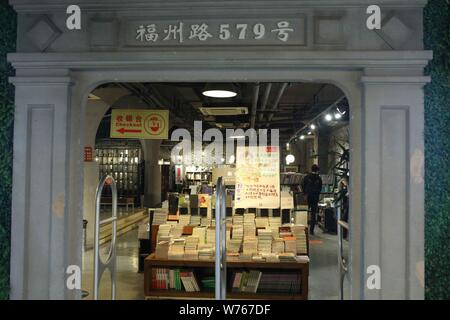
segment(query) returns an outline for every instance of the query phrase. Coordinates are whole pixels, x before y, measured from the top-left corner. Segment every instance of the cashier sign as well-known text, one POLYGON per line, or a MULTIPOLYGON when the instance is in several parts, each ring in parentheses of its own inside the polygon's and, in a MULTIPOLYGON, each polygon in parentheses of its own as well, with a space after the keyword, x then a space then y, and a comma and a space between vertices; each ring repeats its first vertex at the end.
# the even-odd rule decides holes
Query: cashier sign
POLYGON ((124 138, 147 139, 168 139, 169 114, 169 110, 129 109, 113 109, 111 117, 110 138, 124 138))

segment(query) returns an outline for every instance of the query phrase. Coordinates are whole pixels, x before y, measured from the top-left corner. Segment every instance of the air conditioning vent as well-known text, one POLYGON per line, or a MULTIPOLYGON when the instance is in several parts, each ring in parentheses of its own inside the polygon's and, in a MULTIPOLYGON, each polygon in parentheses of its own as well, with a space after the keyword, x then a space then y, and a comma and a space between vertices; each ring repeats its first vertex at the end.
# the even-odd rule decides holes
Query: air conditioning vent
POLYGON ((206 116, 227 116, 244 115, 248 114, 248 108, 246 107, 201 107, 199 109, 202 114, 206 116))

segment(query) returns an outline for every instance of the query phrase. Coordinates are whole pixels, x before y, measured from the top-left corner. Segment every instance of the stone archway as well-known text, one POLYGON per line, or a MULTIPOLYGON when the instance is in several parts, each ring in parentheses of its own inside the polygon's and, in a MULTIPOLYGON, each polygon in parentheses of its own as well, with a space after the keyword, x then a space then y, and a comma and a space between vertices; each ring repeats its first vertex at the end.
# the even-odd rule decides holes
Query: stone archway
MULTIPOLYGON (((423 76, 423 70, 432 56, 430 52, 425 52, 416 35, 421 33, 420 27, 414 30, 402 21, 416 21, 426 1, 387 0, 383 2, 391 14, 385 24, 399 23, 405 32, 390 35, 391 47, 387 47, 376 34, 365 31, 344 33, 365 24, 360 16, 367 1, 351 0, 352 5, 336 7, 335 1, 288 1, 284 10, 278 8, 277 14, 296 15, 305 19, 305 37, 293 47, 272 44, 260 47, 233 44, 227 47, 150 47, 128 44, 129 38, 118 39, 119 19, 129 22, 129 11, 147 14, 135 0, 122 5, 114 0, 113 14, 103 19, 92 16, 89 22, 100 27, 90 34, 82 32, 78 43, 67 32, 61 41, 40 43, 34 43, 45 35, 20 44, 19 53, 8 56, 18 75, 10 80, 16 85, 16 103, 14 149, 11 268, 11 295, 12 299, 41 298, 80 298, 80 292, 65 289, 65 270, 68 265, 80 265, 82 229, 81 223, 83 178, 82 165, 84 115, 88 94, 100 84, 108 82, 244 81, 310 81, 333 84, 341 88, 348 98, 352 112, 350 130, 352 160, 351 203, 351 291, 353 299, 423 299, 424 290, 422 283, 424 208, 423 159, 423 86, 430 79, 423 76), (366 287, 367 268, 372 265, 380 266, 382 274, 382 289, 373 291, 366 287), (106 38, 98 30, 110 30, 106 38), (75 46, 79 53, 70 53, 75 46)), ((56 15, 68 0, 48 8, 35 1, 13 1, 21 16, 22 29, 34 33, 37 23, 50 25, 53 32, 65 24, 63 17, 56 15), (55 13, 54 23, 49 17, 26 18, 25 13, 42 13, 42 9, 55 13)), ((268 1, 255 7, 255 1, 248 0, 241 4, 231 3, 223 10, 241 16, 259 11, 270 17, 273 7, 268 1)), ((148 15, 165 15, 174 8, 169 0, 166 4, 147 2, 148 15)), ((194 2, 190 6, 211 19, 218 17, 202 7, 202 2, 194 2)), ((101 6, 91 4, 90 11, 102 11, 101 6)), ((187 15, 179 11, 180 18, 187 15)))

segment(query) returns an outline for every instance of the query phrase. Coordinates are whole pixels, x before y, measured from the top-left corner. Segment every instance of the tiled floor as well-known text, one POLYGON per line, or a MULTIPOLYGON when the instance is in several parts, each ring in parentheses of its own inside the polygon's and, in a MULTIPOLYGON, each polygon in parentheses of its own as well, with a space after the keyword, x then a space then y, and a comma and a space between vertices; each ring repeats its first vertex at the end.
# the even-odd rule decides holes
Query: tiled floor
MULTIPOLYGON (((317 228, 315 236, 311 237, 310 248, 310 259, 311 257, 309 284, 309 300, 337 299, 339 286, 337 251, 337 236, 323 233, 317 228)), ((118 238, 117 245, 117 265, 116 298, 125 300, 132 299, 144 299, 143 284, 143 274, 137 273, 138 267, 138 251, 137 228, 118 238)), ((93 299, 93 251, 89 250, 84 254, 83 269, 83 289, 89 291, 90 295, 85 299, 93 299)), ((103 282, 100 288, 100 299, 109 299, 110 286, 110 282, 105 271, 103 282)), ((103 252, 108 250, 110 246, 106 245, 102 247, 103 252)), ((345 296, 347 297, 348 288, 347 286, 345 296)))
MULTIPOLYGON (((117 257, 116 295, 117 300, 136 300, 144 298, 143 282, 144 278, 142 273, 138 273, 138 251, 139 243, 137 237, 137 228, 117 238, 117 249, 116 253, 117 257)), ((93 250, 89 250, 84 254, 83 261, 83 273, 82 288, 90 293, 86 299, 93 299, 93 250)), ((111 283, 109 277, 109 273, 105 271, 101 284, 99 298, 108 300, 110 297, 110 288, 111 283)), ((105 244, 101 249, 106 255, 109 248, 109 244, 105 244)))
MULTIPOLYGON (((337 300, 339 292, 338 250, 338 236, 324 233, 318 228, 315 229, 315 235, 310 237, 310 265, 309 288, 309 300, 337 300)), ((349 286, 347 280, 344 289, 344 297, 348 298, 349 286)), ((344 246, 345 252, 347 252, 348 241, 344 241, 344 246)))

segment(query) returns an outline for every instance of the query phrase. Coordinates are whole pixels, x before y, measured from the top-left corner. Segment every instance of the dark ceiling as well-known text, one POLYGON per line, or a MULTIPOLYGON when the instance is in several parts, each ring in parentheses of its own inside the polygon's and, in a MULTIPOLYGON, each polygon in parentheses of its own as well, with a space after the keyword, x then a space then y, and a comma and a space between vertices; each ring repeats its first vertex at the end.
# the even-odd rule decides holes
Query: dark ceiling
MULTIPOLYGON (((203 128, 216 127, 220 129, 231 128, 255 128, 280 129, 280 142, 286 142, 296 134, 302 133, 301 129, 308 125, 313 120, 320 127, 323 120, 322 114, 338 107, 343 111, 348 111, 348 104, 340 89, 330 84, 306 83, 233 83, 238 93, 236 97, 223 99, 204 97, 202 93, 206 83, 109 83, 100 88, 113 87, 125 89, 132 95, 138 97, 150 108, 162 108, 170 110, 171 128, 180 128, 193 129, 193 121, 203 121, 203 128), (203 107, 214 108, 225 107, 245 107, 249 110, 247 114, 239 115, 218 116, 204 115, 199 109, 203 107)), ((339 125, 348 121, 348 112, 346 112, 342 120, 329 122, 327 126, 339 125)))

